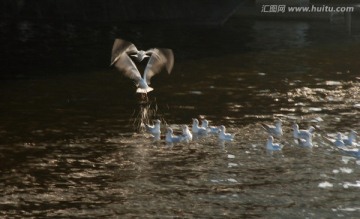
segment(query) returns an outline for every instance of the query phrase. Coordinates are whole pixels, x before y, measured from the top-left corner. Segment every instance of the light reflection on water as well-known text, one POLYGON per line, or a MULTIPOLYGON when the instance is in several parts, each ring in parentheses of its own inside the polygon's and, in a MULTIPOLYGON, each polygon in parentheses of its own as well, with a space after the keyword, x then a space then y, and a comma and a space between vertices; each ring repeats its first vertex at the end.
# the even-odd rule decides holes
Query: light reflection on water
MULTIPOLYGON (((357 195, 358 189, 359 163, 357 159, 344 155, 323 140, 323 135, 360 129, 359 118, 359 66, 357 57, 353 56, 359 49, 358 42, 339 33, 331 40, 313 28, 319 28, 319 24, 302 22, 278 23, 260 21, 252 24, 251 28, 231 24, 223 30, 236 36, 224 36, 224 41, 239 38, 251 39, 243 46, 228 51, 231 46, 215 45, 216 49, 230 52, 223 55, 216 54, 211 48, 186 60, 187 55, 196 50, 205 48, 222 35, 214 30, 214 38, 209 37, 203 45, 195 44, 201 41, 201 37, 177 44, 172 40, 167 41, 178 49, 186 45, 196 45, 185 53, 181 51, 172 76, 160 75, 153 82, 155 89, 152 95, 158 108, 155 117, 161 118, 179 133, 179 124, 190 124, 191 118, 203 115, 214 125, 226 125, 229 132, 237 134, 234 142, 219 142, 215 136, 201 138, 188 144, 167 145, 163 141, 154 143, 149 136, 134 130, 133 123, 141 109, 137 103, 132 84, 115 72, 106 68, 79 73, 2 82, 0 97, 2 104, 0 131, 1 181, 0 216, 39 217, 193 217, 197 218, 248 217, 356 217, 360 205, 357 195), (273 122, 274 118, 281 118, 284 122, 285 137, 277 141, 285 145, 283 152, 268 154, 265 150, 266 135, 259 126, 260 122, 273 122), (296 120, 303 129, 313 124, 317 129, 314 138, 315 147, 311 150, 297 147, 291 136, 291 123, 296 120), (247 37, 239 37, 243 30, 247 37)), ((74 27, 70 27, 69 38, 75 38, 74 27)), ((34 33, 19 40, 30 40, 34 33)), ((104 54, 109 48, 102 48, 104 54)), ((31 31, 23 27, 21 31, 31 31)))

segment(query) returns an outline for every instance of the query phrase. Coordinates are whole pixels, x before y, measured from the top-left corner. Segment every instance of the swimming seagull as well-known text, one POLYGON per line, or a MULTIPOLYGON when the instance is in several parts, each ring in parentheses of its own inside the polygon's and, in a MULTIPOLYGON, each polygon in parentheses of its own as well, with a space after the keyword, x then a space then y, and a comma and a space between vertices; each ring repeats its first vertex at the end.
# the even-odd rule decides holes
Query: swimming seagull
POLYGON ((304 147, 312 148, 313 146, 312 138, 312 134, 310 132, 310 135, 306 135, 302 136, 305 138, 300 138, 296 139, 298 140, 298 145, 304 147))
POLYGON ((207 134, 207 129, 203 127, 201 127, 200 128, 198 119, 194 118, 191 120, 193 120, 192 127, 192 133, 201 135, 206 134, 207 134))
POLYGON ((192 141, 193 136, 192 135, 192 134, 189 129, 188 125, 183 125, 182 128, 182 133, 181 137, 182 139, 180 140, 185 141, 187 142, 192 141))
POLYGON ((160 135, 161 133, 160 127, 161 121, 157 119, 158 120, 154 120, 154 125, 145 124, 145 125, 147 132, 155 136, 156 135, 160 135))
POLYGON ((274 141, 273 135, 272 137, 271 134, 268 138, 268 139, 266 143, 266 149, 269 151, 279 151, 283 149, 281 148, 284 147, 279 144, 274 144, 273 140, 274 141))
POLYGON ((273 125, 268 125, 263 123, 261 124, 265 131, 269 132, 267 133, 269 134, 276 137, 279 137, 283 135, 282 127, 281 124, 282 126, 282 121, 280 120, 276 120, 275 122, 275 126, 273 125))
POLYGON ((342 138, 342 134, 339 132, 338 131, 336 138, 334 142, 334 145, 338 147, 341 147, 346 145, 343 139, 342 138))
POLYGON ((347 139, 343 139, 344 144, 347 146, 354 146, 352 145, 357 143, 353 142, 357 140, 356 139, 357 132, 353 130, 351 130, 348 135, 348 138, 347 139))
POLYGON ((294 123, 292 127, 293 129, 293 135, 295 139, 305 139, 305 140, 310 137, 312 137, 312 134, 315 130, 316 129, 312 126, 310 126, 308 130, 300 130, 298 124, 294 123))
POLYGON ((328 141, 331 142, 334 146, 338 147, 342 147, 346 145, 345 144, 342 138, 342 135, 339 131, 336 136, 336 139, 332 139, 327 137, 323 137, 328 141))
POLYGON ((226 130, 225 126, 223 125, 220 126, 219 138, 220 140, 229 141, 233 141, 235 135, 233 134, 227 133, 225 132, 226 130))
POLYGON ((204 119, 203 121, 202 119, 202 124, 201 126, 206 129, 208 133, 215 134, 219 133, 220 130, 219 127, 213 126, 209 126, 209 124, 208 120, 204 119))
POLYGON ((169 127, 167 129, 166 138, 165 136, 165 141, 168 143, 178 143, 182 141, 182 137, 180 136, 175 136, 173 133, 173 129, 169 127))
POLYGON ((164 68, 170 74, 173 67, 174 61, 174 57, 173 53, 171 49, 155 48, 150 50, 144 51, 138 51, 134 44, 128 42, 121 39, 116 39, 113 45, 112 52, 111 62, 111 66, 113 65, 121 72, 127 77, 133 80, 138 88, 136 92, 139 93, 148 93, 154 89, 148 85, 150 85, 150 80, 154 75, 158 73, 164 68), (143 78, 141 75, 135 64, 130 57, 135 57, 137 61, 142 61, 144 58, 149 57, 148 62, 144 71, 143 78))

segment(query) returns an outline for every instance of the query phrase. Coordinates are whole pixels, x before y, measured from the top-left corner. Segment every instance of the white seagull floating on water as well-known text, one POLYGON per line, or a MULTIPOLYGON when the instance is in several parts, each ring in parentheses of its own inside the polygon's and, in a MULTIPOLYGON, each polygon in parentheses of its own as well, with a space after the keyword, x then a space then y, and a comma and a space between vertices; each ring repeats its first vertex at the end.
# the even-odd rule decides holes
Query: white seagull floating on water
POLYGON ((200 126, 206 129, 208 133, 214 134, 218 134, 220 130, 219 127, 213 126, 209 126, 209 124, 208 120, 204 119, 203 121, 202 119, 202 125, 200 126))
POLYGON ((158 120, 154 120, 154 125, 145 124, 146 130, 149 133, 153 135, 160 135, 161 133, 160 127, 161 121, 157 119, 158 120))
POLYGON ((233 141, 235 135, 234 134, 226 133, 226 129, 224 125, 221 125, 220 127, 220 131, 218 136, 220 140, 229 141, 233 141))
POLYGON ((268 138, 268 139, 266 143, 266 149, 269 151, 279 151, 283 149, 281 148, 284 147, 279 144, 274 144, 273 140, 274 141, 273 135, 272 137, 271 134, 268 138))
POLYGON ((292 127, 293 129, 293 135, 295 139, 305 139, 305 140, 309 138, 309 136, 312 137, 312 134, 315 130, 316 129, 312 126, 310 126, 308 130, 300 130, 298 124, 294 123, 292 127))
POLYGON ((194 118, 191 120, 193 120, 192 127, 192 133, 196 134, 201 135, 207 134, 207 129, 203 127, 201 127, 200 128, 198 119, 194 118))
POLYGON ((137 50, 134 44, 121 39, 116 39, 113 45, 112 52, 111 62, 111 66, 115 64, 115 67, 127 77, 133 80, 138 88, 136 92, 139 93, 148 93, 154 89, 148 85, 150 85, 150 80, 153 76, 161 71, 165 67, 168 73, 170 74, 173 67, 174 61, 174 57, 173 53, 171 49, 155 48, 147 51, 137 50), (135 64, 130 57, 133 57, 139 62, 148 57, 149 57, 148 62, 144 71, 143 78, 141 75, 135 64))
POLYGON ((339 131, 336 135, 336 139, 328 138, 329 137, 324 137, 327 141, 331 142, 334 146, 339 147, 344 147, 345 145, 345 144, 342 138, 342 135, 339 131))
POLYGON ((304 135, 303 138, 299 138, 297 139, 298 141, 298 145, 302 147, 306 147, 311 148, 313 147, 312 136, 312 135, 309 131, 310 135, 304 135))
POLYGON ((354 146, 352 145, 356 144, 356 138, 357 132, 353 130, 351 130, 348 135, 347 139, 343 139, 344 144, 347 146, 354 146))
POLYGON ((282 126, 282 121, 280 120, 276 120, 275 122, 275 126, 273 125, 261 124, 262 126, 268 134, 273 135, 271 136, 279 137, 283 135, 282 126))
POLYGON ((335 146, 340 147, 344 146, 346 145, 343 139, 342 140, 342 135, 339 131, 339 134, 338 132, 335 140, 334 143, 335 146))
POLYGON ((187 142, 192 141, 193 136, 192 135, 192 134, 189 129, 188 125, 183 125, 182 128, 182 133, 181 137, 182 139, 180 140, 185 141, 187 142))
POLYGON ((165 141, 168 143, 178 143, 182 141, 182 137, 181 136, 177 136, 173 134, 173 129, 169 127, 168 126, 167 131, 165 138, 165 141))

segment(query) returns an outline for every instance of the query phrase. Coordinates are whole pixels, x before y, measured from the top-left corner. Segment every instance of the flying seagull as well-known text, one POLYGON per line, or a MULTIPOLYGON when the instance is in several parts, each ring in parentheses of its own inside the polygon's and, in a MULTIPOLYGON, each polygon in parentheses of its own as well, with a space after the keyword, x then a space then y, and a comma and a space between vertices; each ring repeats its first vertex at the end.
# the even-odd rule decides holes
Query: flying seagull
POLYGON ((154 48, 146 51, 141 50, 137 50, 136 46, 131 43, 121 39, 115 39, 112 50, 111 66, 115 65, 114 66, 127 77, 134 80, 137 87, 137 93, 141 93, 146 94, 154 89, 148 85, 150 85, 150 79, 156 74, 160 72, 164 67, 169 74, 170 74, 172 70, 174 62, 174 57, 173 53, 171 49, 158 48, 154 48), (140 72, 131 58, 133 58, 138 62, 140 62, 146 58, 149 58, 143 76, 141 76, 140 72))

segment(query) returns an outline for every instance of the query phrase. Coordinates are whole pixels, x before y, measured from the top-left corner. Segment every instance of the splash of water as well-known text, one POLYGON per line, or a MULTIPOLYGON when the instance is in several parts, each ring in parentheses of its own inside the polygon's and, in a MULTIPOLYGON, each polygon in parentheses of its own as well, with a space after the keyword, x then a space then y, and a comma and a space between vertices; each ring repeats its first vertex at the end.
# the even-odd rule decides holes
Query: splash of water
POLYGON ((167 124, 163 116, 158 113, 158 106, 155 98, 151 101, 147 98, 146 97, 146 101, 140 101, 139 103, 139 107, 138 111, 135 110, 133 114, 133 126, 136 131, 143 132, 145 131, 145 124, 152 124, 153 119, 160 119, 165 126, 167 124))

